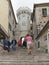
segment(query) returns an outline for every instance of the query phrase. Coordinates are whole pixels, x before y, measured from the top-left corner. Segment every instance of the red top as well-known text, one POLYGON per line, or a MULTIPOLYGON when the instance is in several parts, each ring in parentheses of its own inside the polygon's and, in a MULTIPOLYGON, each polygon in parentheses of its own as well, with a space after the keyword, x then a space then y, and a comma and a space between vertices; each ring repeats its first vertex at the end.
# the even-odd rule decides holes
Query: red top
POLYGON ((30 36, 28 36, 25 38, 27 42, 32 42, 32 37, 30 36))
POLYGON ((22 43, 22 41, 20 39, 18 42, 18 45, 21 45, 22 43))

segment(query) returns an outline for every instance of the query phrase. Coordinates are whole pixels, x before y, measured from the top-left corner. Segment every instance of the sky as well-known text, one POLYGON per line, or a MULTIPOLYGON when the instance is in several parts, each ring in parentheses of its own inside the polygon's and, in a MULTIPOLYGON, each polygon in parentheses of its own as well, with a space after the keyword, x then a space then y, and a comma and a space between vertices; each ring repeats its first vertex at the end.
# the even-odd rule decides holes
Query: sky
POLYGON ((30 11, 33 11, 33 7, 34 3, 46 3, 47 2, 48 4, 49 0, 11 0, 13 5, 14 11, 16 14, 16 10, 20 7, 28 7, 32 10, 30 11))

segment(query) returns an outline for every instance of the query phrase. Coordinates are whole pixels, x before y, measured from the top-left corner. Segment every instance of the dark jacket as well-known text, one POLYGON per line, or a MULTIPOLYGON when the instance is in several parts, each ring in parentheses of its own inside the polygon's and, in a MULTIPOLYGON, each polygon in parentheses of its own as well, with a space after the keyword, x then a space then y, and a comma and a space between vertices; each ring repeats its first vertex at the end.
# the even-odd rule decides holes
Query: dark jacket
POLYGON ((17 43, 17 41, 16 40, 12 40, 11 44, 15 43, 14 44, 15 46, 17 43))
POLYGON ((7 40, 4 40, 3 43, 5 44, 2 44, 6 47, 10 46, 9 45, 7 40))

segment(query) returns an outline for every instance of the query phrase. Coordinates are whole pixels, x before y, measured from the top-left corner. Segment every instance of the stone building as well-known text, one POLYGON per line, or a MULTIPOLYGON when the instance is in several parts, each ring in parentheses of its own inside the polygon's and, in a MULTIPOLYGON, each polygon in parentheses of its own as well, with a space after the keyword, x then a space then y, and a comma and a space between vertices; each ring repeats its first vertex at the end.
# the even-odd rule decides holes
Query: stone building
POLYGON ((14 35, 15 39, 16 37, 15 33, 16 31, 16 26, 17 24, 14 12, 12 5, 11 0, 8 0, 9 5, 8 10, 9 8, 8 12, 9 10, 8 17, 8 28, 9 40, 11 41, 14 35))
POLYGON ((18 31, 17 35, 19 35, 17 37, 19 38, 24 36, 29 33, 30 33, 30 28, 31 24, 30 26, 31 18, 31 10, 29 8, 25 7, 21 7, 17 10, 17 14, 18 24, 18 29, 17 33, 18 31))
POLYGON ((1 24, 0 25, 0 40, 3 39, 5 39, 7 37, 8 39, 8 33, 7 32, 1 24))
POLYGON ((8 1, 6 0, 0 0, 0 24, 4 27, 7 32, 8 32, 8 1))
POLYGON ((37 43, 36 47, 39 48, 41 48, 39 49, 45 51, 43 52, 48 52, 49 54, 49 20, 46 24, 37 36, 36 39, 37 42, 36 45, 37 43))
MULTIPOLYGON (((33 14, 33 28, 34 38, 36 45, 37 49, 38 48, 48 49, 48 27, 49 23, 48 25, 49 21, 49 3, 42 3, 40 4, 36 4, 34 5, 33 14)), ((49 51, 48 50, 48 52, 49 52, 49 51)))
POLYGON ((12 40, 13 34, 15 37, 15 33, 16 31, 15 32, 16 24, 16 20, 15 16, 12 5, 11 0, 0 0, 0 23, 5 29, 8 33, 9 39, 12 40))

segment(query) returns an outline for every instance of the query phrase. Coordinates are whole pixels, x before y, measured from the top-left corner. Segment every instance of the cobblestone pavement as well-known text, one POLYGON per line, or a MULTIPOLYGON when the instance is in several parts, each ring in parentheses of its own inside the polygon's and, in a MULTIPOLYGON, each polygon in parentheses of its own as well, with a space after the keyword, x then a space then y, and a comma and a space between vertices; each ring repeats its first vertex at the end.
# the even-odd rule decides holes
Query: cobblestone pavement
POLYGON ((17 46, 16 51, 11 50, 9 55, 5 55, 2 51, 3 50, 1 46, 0 49, 0 65, 49 65, 49 54, 47 53, 48 54, 41 52, 40 53, 35 51, 36 50, 32 50, 32 54, 30 55, 27 54, 27 49, 18 47, 17 46))

